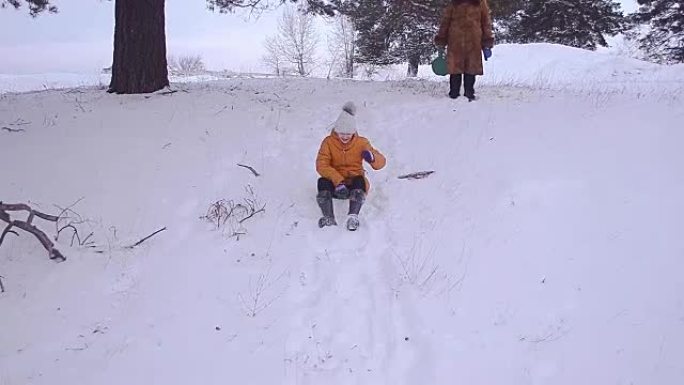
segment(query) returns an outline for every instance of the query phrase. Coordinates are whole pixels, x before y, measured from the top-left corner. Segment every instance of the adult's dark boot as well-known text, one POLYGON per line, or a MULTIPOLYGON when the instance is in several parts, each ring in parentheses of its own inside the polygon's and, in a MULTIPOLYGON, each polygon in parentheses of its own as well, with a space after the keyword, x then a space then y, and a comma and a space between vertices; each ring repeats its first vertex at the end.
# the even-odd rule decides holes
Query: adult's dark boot
POLYGON ((464 75, 464 95, 469 99, 467 100, 471 101, 475 100, 474 83, 475 85, 475 75, 465 74, 464 75))
POLYGON ((317 196, 317 202, 321 210, 323 216, 319 220, 318 224, 320 228, 321 227, 337 225, 334 216, 332 196, 332 192, 325 190, 327 191, 320 191, 317 196))
POLYGON ((462 82, 462 75, 460 74, 451 74, 450 77, 450 88, 449 97, 453 99, 459 98, 460 94, 460 90, 462 82))

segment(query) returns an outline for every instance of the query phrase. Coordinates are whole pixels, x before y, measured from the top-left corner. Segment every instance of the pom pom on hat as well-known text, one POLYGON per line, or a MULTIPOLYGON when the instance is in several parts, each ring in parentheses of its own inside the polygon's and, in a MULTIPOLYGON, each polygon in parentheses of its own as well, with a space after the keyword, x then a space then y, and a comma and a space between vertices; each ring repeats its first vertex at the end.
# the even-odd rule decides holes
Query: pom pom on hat
POLYGON ((342 108, 342 110, 353 116, 355 116, 356 111, 356 107, 354 103, 350 101, 347 101, 342 108))
POLYGON ((333 130, 340 134, 353 134, 357 133, 356 120, 355 121, 356 105, 350 101, 345 103, 340 114, 335 122, 333 130))

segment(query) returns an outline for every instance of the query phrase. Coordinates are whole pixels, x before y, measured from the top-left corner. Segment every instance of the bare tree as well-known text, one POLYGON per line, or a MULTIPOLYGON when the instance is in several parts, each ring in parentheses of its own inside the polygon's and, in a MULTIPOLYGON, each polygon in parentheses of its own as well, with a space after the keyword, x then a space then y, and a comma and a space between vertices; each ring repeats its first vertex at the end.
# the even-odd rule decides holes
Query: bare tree
MULTIPOLYGON (((290 63, 296 68, 296 72, 301 76, 308 76, 316 60, 315 55, 318 42, 317 33, 314 22, 314 16, 302 10, 297 9, 288 6, 284 8, 283 13, 278 24, 278 34, 274 37, 269 37, 265 43, 269 56, 277 56, 279 70, 282 74, 282 68, 281 63, 290 63)), ((273 62, 273 57, 269 61, 273 62)))
POLYGON ((202 57, 199 55, 185 55, 180 57, 170 56, 168 59, 168 64, 171 74, 176 75, 187 76, 201 73, 205 71, 205 66, 202 57))
POLYGON ((328 43, 332 62, 336 63, 338 58, 341 66, 341 74, 346 77, 350 78, 354 78, 354 72, 357 34, 353 24, 353 20, 347 16, 340 14, 332 18, 332 31, 328 43))
POLYGON ((330 34, 327 37, 328 56, 324 63, 328 67, 327 75, 327 79, 330 79, 334 71, 334 75, 337 76, 341 74, 341 64, 340 66, 341 58, 341 53, 335 41, 330 34))
POLYGON ((264 44, 266 49, 266 53, 263 57, 263 61, 268 65, 277 76, 280 76, 284 74, 284 66, 283 59, 281 55, 281 45, 279 40, 279 36, 271 36, 267 38, 264 44))

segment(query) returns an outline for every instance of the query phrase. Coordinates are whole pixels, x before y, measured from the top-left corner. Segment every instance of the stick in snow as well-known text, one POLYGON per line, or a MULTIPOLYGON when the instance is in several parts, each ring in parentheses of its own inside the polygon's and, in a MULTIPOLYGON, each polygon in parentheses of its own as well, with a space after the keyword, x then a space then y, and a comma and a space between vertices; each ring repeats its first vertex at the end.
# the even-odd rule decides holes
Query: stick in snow
POLYGON ((8 127, 3 126, 2 129, 3 130, 5 130, 11 133, 25 132, 25 130, 20 128, 16 129, 15 129, 8 127))
POLYGON ((0 245, 8 233, 18 234, 12 230, 11 232, 12 227, 16 227, 34 235, 48 252, 50 259, 61 261, 65 261, 66 259, 59 250, 55 248, 53 243, 45 233, 32 224, 33 218, 37 216, 42 219, 55 222, 59 220, 59 217, 46 214, 34 210, 29 206, 25 204, 5 204, 0 201, 0 219, 8 224, 0 237, 0 245), (27 211, 29 215, 26 221, 12 220, 8 211, 27 211))
POLYGON ((419 171, 421 172, 416 172, 399 176, 398 178, 401 179, 422 179, 427 177, 435 172, 436 171, 419 171))
POLYGON ((253 167, 246 165, 241 164, 237 164, 237 166, 249 169, 256 177, 260 176, 260 175, 253 167))
POLYGON ((165 227, 158 230, 144 238, 132 245, 127 247, 127 248, 131 249, 137 246, 138 246, 150 238, 159 233, 166 230, 167 228, 165 227))

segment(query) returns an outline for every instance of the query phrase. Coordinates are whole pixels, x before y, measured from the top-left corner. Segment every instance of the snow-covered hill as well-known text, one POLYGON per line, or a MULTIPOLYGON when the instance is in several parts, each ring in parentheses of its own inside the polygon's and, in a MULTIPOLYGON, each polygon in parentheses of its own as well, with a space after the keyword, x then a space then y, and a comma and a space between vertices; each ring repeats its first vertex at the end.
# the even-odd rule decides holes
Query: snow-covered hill
MULTIPOLYGON (((504 44, 495 46, 493 58, 485 63, 486 76, 477 79, 479 84, 495 87, 505 86, 596 93, 637 92, 647 96, 678 94, 684 93, 684 65, 664 66, 612 54, 609 50, 595 52, 554 44, 540 43, 538 44, 504 44)), ((51 74, 21 75, 0 74, 0 92, 21 92, 59 88, 89 86, 105 87, 109 82, 109 75, 96 73, 78 74, 71 73, 67 74, 51 74)), ((394 66, 370 68, 360 66, 357 72, 357 78, 363 80, 404 80, 406 76, 406 65, 395 65, 394 66)), ((226 77, 241 77, 245 78, 268 77, 263 74, 239 74, 228 71, 224 73, 218 72, 209 73, 203 76, 171 77, 171 82, 200 82, 220 79, 226 77)), ((419 79, 438 81, 444 80, 432 73, 430 66, 421 66, 419 70, 419 79)), ((324 77, 327 73, 327 69, 320 68, 318 72, 324 77)))
MULTIPOLYGON (((684 110, 680 70, 601 56, 589 65, 586 53, 541 46, 524 48, 514 61, 516 47, 498 47, 478 90, 481 99, 473 103, 445 98, 446 82, 421 80, 376 82, 312 79, 235 79, 174 85, 176 94, 117 96, 92 87, 0 95, 0 125, 24 131, 0 130, 0 200, 6 203, 24 202, 53 215, 70 206, 87 222, 78 225, 97 248, 70 246, 71 237, 63 232, 57 245, 69 260, 52 263, 36 239, 21 230, 7 235, 0 249, 0 275, 6 291, 0 295, 0 384, 417 384, 681 384, 684 379, 684 243, 682 239, 684 182, 681 172, 684 110), (386 169, 368 174, 373 186, 362 214, 362 228, 354 233, 338 228, 317 229, 314 158, 319 145, 346 100, 357 101, 360 132, 389 157, 386 169), (240 202, 247 198, 265 210, 239 224, 229 221, 219 229, 201 218, 217 200, 240 202), (625 78, 668 73, 668 89, 654 80, 626 83, 625 88, 566 87, 564 82, 585 71, 598 83, 610 84, 614 72, 625 78), (529 80, 550 68, 568 78, 547 77, 541 89, 505 76, 507 70, 529 80), (422 180, 402 180, 400 174, 431 169, 436 173, 422 180), (133 249, 127 247, 163 226, 168 228, 133 249), (237 163, 254 167, 258 177, 237 163)), ((35 218, 34 222, 53 237, 55 225, 35 218)), ((339 219, 344 213, 343 201, 336 204, 339 219)))

